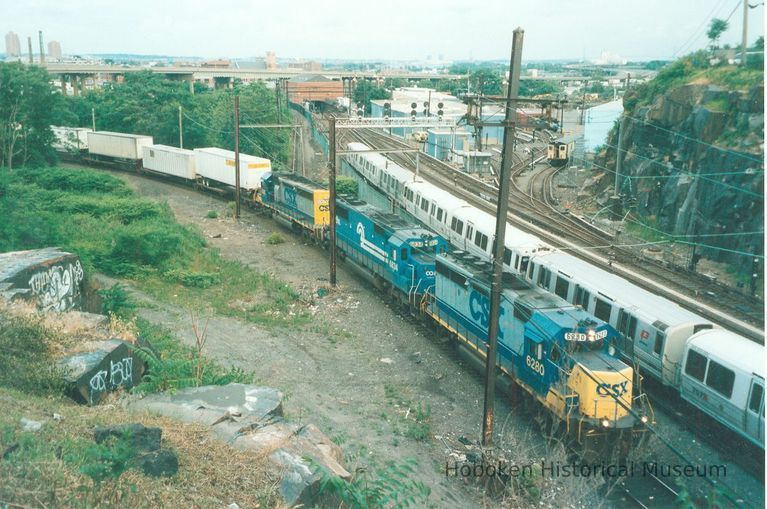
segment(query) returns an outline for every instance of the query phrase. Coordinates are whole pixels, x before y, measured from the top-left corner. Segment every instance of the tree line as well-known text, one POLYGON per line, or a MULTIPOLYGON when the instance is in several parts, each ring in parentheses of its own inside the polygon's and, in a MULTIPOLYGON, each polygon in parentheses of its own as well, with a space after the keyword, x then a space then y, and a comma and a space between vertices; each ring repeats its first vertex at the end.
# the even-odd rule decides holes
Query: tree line
MULTIPOLYGON (((233 89, 211 90, 200 84, 194 84, 194 95, 186 82, 170 80, 147 71, 126 74, 123 83, 108 83, 101 88, 85 91, 81 96, 66 96, 58 92, 45 68, 17 63, 0 63, 0 165, 6 168, 49 165, 56 163, 56 155, 51 146, 54 140, 50 125, 91 127, 94 112, 97 130, 152 135, 156 144, 179 146, 179 107, 181 107, 184 149, 212 146, 233 150, 234 144, 233 97, 236 92, 240 98, 240 124, 274 123, 291 117, 286 107, 278 112, 274 92, 259 82, 246 85, 237 82, 233 89)), ((262 129, 241 130, 240 148, 242 152, 272 159, 275 168, 286 166, 291 152, 289 134, 286 130, 262 129)))

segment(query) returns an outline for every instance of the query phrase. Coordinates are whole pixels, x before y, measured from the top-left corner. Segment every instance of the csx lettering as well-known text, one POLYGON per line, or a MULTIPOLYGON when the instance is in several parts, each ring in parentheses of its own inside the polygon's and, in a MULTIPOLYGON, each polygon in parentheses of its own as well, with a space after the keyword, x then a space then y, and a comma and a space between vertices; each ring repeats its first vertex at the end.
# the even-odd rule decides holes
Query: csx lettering
POLYGON ((318 206, 320 212, 325 212, 329 211, 329 205, 327 204, 320 204, 319 207, 318 206))
POLYGON ((539 375, 543 376, 545 372, 545 368, 542 362, 538 361, 539 360, 532 358, 529 354, 526 357, 526 363, 528 367, 539 374, 539 375))
MULTIPOLYGON (((469 310, 472 318, 484 328, 488 327, 489 321, 489 301, 486 296, 476 291, 471 291, 469 298, 469 310)), ((498 334, 499 340, 504 338, 503 329, 499 327, 498 334)), ((504 315, 504 310, 501 306, 499 316, 499 321, 504 315)))
POLYGON ((596 391, 598 395, 609 396, 607 395, 612 395, 616 397, 619 397, 623 395, 628 391, 628 386, 627 388, 628 380, 620 383, 614 384, 601 383, 597 385, 596 391))

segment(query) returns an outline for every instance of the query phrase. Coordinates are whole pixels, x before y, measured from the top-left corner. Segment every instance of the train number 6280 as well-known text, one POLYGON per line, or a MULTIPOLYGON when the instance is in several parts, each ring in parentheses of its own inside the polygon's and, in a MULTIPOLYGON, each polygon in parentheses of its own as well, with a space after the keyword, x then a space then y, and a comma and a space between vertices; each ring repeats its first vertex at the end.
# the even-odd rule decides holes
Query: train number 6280
POLYGON ((528 367, 542 376, 544 375, 545 371, 544 365, 539 361, 533 358, 529 354, 526 357, 526 363, 528 367))

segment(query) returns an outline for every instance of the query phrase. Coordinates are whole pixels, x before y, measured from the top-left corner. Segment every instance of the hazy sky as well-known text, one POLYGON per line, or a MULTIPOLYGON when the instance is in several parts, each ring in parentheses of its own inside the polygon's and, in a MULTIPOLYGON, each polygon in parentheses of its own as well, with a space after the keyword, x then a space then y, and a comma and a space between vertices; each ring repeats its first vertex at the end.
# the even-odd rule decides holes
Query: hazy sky
MULTIPOLYGON (((740 44, 742 21, 742 0, 380 0, 210 0, 0 0, 0 34, 10 31, 18 33, 25 53, 27 36, 33 36, 33 48, 37 51, 37 30, 43 30, 45 41, 60 40, 64 53, 128 53, 203 56, 258 56, 271 49, 280 57, 367 59, 425 59, 427 55, 443 55, 447 59, 507 59, 510 51, 512 30, 518 26, 525 30, 523 59, 596 58, 605 50, 632 59, 668 58, 706 45, 705 28, 711 17, 730 18, 730 28, 721 39, 722 43, 740 44)), ((749 43, 764 32, 764 6, 749 10, 749 43)))

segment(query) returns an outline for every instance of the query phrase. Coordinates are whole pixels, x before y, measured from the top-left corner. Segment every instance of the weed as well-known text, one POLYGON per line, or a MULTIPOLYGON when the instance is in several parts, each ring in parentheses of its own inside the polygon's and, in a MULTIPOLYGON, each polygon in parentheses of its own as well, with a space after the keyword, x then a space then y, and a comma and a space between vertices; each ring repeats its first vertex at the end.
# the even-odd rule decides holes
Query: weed
POLYGON ((108 289, 103 289, 97 291, 102 300, 102 311, 108 315, 113 315, 124 318, 130 316, 136 307, 136 304, 130 295, 126 290, 125 286, 118 283, 112 286, 108 289))
POLYGON ((320 476, 319 493, 327 502, 339 507, 353 507, 363 509, 394 507, 426 507, 430 493, 430 488, 414 478, 417 462, 410 458, 399 464, 392 463, 381 469, 377 469, 372 476, 367 468, 362 467, 355 469, 353 476, 349 481, 332 474, 315 462, 310 462, 310 466, 314 472, 320 476))
POLYGON ((281 244, 285 242, 285 240, 282 235, 276 232, 272 232, 266 239, 266 243, 270 245, 277 245, 281 244))
POLYGON ((206 218, 213 219, 218 218, 218 212, 214 210, 209 210, 206 215, 206 218))

